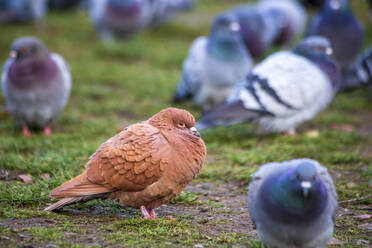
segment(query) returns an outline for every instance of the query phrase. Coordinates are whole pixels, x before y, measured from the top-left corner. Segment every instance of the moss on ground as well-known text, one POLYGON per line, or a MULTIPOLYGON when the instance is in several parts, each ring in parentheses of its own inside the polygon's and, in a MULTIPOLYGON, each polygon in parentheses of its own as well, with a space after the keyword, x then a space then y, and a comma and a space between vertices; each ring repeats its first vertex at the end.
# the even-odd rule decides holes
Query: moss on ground
MULTIPOLYGON (((228 247, 232 246, 263 247, 248 226, 240 226, 237 220, 244 219, 244 197, 252 173, 263 163, 305 157, 316 159, 328 167, 335 181, 340 201, 340 209, 335 227, 335 237, 343 243, 342 247, 359 247, 371 245, 370 220, 359 217, 370 212, 371 199, 372 135, 372 92, 363 89, 338 95, 329 108, 312 121, 300 127, 298 136, 294 138, 271 134, 256 134, 257 128, 251 125, 239 125, 204 131, 202 135, 208 147, 208 159, 201 173, 192 185, 213 185, 211 191, 188 191, 183 193, 160 212, 170 212, 177 220, 162 217, 159 221, 143 220, 137 210, 123 209, 116 202, 99 200, 73 206, 58 213, 46 213, 41 210, 52 201, 48 195, 50 190, 83 171, 88 158, 100 144, 116 133, 124 126, 147 118, 163 108, 172 105, 171 98, 181 74, 181 64, 193 39, 197 36, 207 34, 213 16, 223 10, 246 1, 202 0, 195 11, 183 14, 172 23, 137 35, 127 42, 117 43, 109 47, 103 45, 99 40, 85 13, 78 11, 67 13, 52 12, 48 15, 45 27, 40 30, 32 25, 0 25, 0 61, 6 60, 11 42, 19 36, 32 35, 41 38, 50 49, 63 55, 70 64, 73 77, 73 87, 70 101, 66 109, 53 126, 54 133, 52 137, 45 137, 36 131, 31 138, 24 138, 12 119, 5 111, 4 98, 0 97, 0 167, 2 177, 0 183, 0 247, 31 245, 37 247, 51 245, 63 247, 99 247, 104 246, 123 247, 148 247, 215 246, 228 247), (27 184, 14 180, 15 174, 25 173, 33 175, 33 182, 27 184), (214 189, 227 187, 232 183, 237 186, 230 192, 213 194, 214 189), (227 201, 231 192, 238 196, 236 206, 227 201), (50 179, 43 179, 43 173, 50 173, 50 179)), ((365 24, 368 44, 372 42, 372 28, 365 2, 352 1, 359 16, 365 24)), ((188 103, 176 106, 186 108, 198 117, 201 110, 188 103)))

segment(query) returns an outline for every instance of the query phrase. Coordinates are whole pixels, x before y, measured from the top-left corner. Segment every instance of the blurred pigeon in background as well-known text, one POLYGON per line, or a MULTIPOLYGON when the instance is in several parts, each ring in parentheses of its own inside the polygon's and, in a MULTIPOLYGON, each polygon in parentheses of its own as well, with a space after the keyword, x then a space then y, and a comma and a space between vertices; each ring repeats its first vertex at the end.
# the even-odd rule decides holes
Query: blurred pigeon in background
POLYGON ((263 0, 254 5, 248 4, 236 7, 230 11, 238 16, 241 27, 241 32, 245 45, 249 50, 253 57, 261 57, 266 51, 272 47, 274 43, 279 44, 284 44, 292 40, 295 36, 303 31, 306 21, 306 13, 302 6, 293 0, 283 0, 279 1, 275 0, 263 0))
POLYGON ((252 180, 249 186, 248 199, 248 205, 250 216, 255 224, 258 235, 261 241, 268 247, 326 248, 328 243, 332 238, 334 222, 337 210, 337 196, 333 181, 326 168, 322 166, 316 161, 309 159, 294 159, 296 160, 286 161, 281 163, 275 162, 266 164, 260 167, 258 171, 253 175, 252 180))
POLYGON ((125 1, 121 0, 91 0, 90 5, 90 14, 92 21, 96 27, 103 41, 111 41, 117 38, 126 38, 130 35, 143 29, 147 24, 151 18, 151 6, 148 0, 129 0, 125 1))
POLYGON ((197 1, 198 0, 150 0, 151 4, 152 13, 152 17, 149 23, 149 25, 153 26, 162 24, 168 21, 174 17, 179 12, 192 9, 195 5, 197 1))
POLYGON ((307 5, 319 8, 324 5, 325 0, 301 0, 301 2, 305 5, 307 5))
POLYGON ((372 85, 372 46, 370 49, 363 53, 363 55, 359 58, 357 62, 351 70, 343 76, 343 77, 340 84, 340 90, 344 90, 354 88, 361 86, 368 86, 372 85))
POLYGON ((252 69, 253 63, 250 55, 244 45, 239 32, 240 26, 235 15, 228 13, 223 13, 215 18, 209 37, 200 37, 195 40, 191 46, 188 57, 183 64, 183 74, 175 95, 174 100, 178 102, 192 97, 196 103, 207 109, 225 100, 232 90, 235 84, 248 73, 252 69))
POLYGON ((49 0, 48 4, 50 9, 61 9, 59 10, 66 9, 70 9, 78 6, 81 2, 86 1, 84 0, 49 0))
POLYGON ((4 65, 1 78, 2 82, 2 89, 6 102, 6 106, 8 110, 15 119, 23 128, 24 135, 29 136, 30 134, 29 127, 36 127, 43 128, 46 135, 51 135, 50 123, 57 118, 67 103, 69 97, 71 85, 71 77, 68 65, 60 55, 49 52, 45 45, 35 38, 29 37, 24 37, 16 40, 11 47, 11 56, 4 65))
POLYGON ((0 0, 0 22, 25 22, 33 20, 34 21, 39 21, 44 18, 47 11, 47 0, 0 0))
POLYGON ((275 132, 284 132, 290 135, 295 135, 295 128, 304 121, 312 119, 330 103, 338 87, 339 83, 340 73, 338 65, 330 56, 332 50, 329 41, 322 37, 315 36, 307 38, 300 43, 291 51, 284 51, 278 52, 270 56, 254 68, 251 73, 238 83, 233 92, 224 103, 204 113, 197 125, 199 129, 203 129, 215 126, 226 125, 248 121, 257 121, 267 130, 275 132))
POLYGON ((363 46, 364 34, 363 27, 354 14, 348 0, 326 0, 324 5, 322 11, 313 18, 310 24, 307 32, 307 36, 316 35, 324 36, 330 40, 334 51, 334 56, 341 66, 342 72, 346 72, 351 69, 363 46))
POLYGON ((181 10, 191 8, 196 0, 90 0, 90 15, 93 23, 96 27, 101 37, 105 41, 111 41, 115 39, 124 39, 135 33, 140 31, 146 27, 161 24, 168 20, 181 10))
POLYGON ((303 33, 306 24, 307 16, 305 9, 299 4, 295 1, 291 0, 283 0, 279 1, 275 0, 262 0, 258 3, 258 7, 262 12, 272 16, 279 30, 276 37, 275 42, 278 45, 286 44, 289 42, 293 41, 296 36, 303 33))

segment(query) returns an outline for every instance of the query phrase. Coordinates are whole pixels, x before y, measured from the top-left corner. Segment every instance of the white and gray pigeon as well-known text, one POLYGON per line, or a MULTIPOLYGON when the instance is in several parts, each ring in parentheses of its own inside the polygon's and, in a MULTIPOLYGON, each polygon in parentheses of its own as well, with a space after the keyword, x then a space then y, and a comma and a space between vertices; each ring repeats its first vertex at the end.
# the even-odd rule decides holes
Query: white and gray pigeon
POLYGON ((307 31, 307 36, 320 35, 329 39, 334 50, 334 56, 340 65, 343 73, 349 71, 352 67, 363 48, 364 36, 364 31, 362 25, 354 14, 351 6, 348 0, 326 0, 320 13, 314 16, 314 17, 311 21, 307 31))
POLYGON ((228 13, 223 13, 215 18, 209 37, 200 37, 195 40, 191 46, 188 56, 183 64, 183 74, 175 94, 174 99, 177 103, 192 97, 196 104, 201 105, 205 110, 224 101, 231 92, 237 82, 245 76, 253 68, 253 63, 250 55, 243 43, 239 30, 240 26, 235 15, 228 13))
POLYGON ((22 126, 24 135, 29 136, 30 134, 29 127, 43 128, 46 135, 51 135, 50 125, 59 115, 67 103, 69 97, 71 86, 71 77, 68 65, 60 55, 55 53, 49 53, 48 49, 42 42, 35 38, 29 37, 25 37, 15 40, 11 47, 11 57, 4 64, 1 77, 2 83, 2 91, 6 101, 6 107, 18 124, 22 126))
POLYGON ((161 24, 169 20, 178 12, 192 7, 196 0, 90 0, 89 7, 91 20, 96 27, 101 37, 105 41, 111 41, 115 39, 123 39, 127 38, 131 35, 140 31, 150 26, 161 24))
POLYGON ((322 37, 314 36, 307 38, 301 42, 291 51, 283 51, 275 53, 256 66, 246 77, 237 84, 233 92, 224 103, 204 113, 197 124, 199 129, 203 129, 215 126, 231 124, 250 121, 256 121, 268 131, 277 132, 284 132, 294 136, 295 128, 302 123, 313 118, 329 104, 333 98, 339 84, 340 72, 338 65, 330 56, 332 50, 329 41, 322 37))
POLYGON ((46 14, 47 10, 47 0, 0 0, 0 22, 20 22, 35 21, 39 21, 43 19, 46 14))
POLYGON ((241 28, 241 32, 244 43, 253 57, 260 57, 271 48, 275 45, 282 45, 292 41, 294 37, 302 33, 306 22, 306 12, 300 4, 292 0, 262 0, 255 4, 247 4, 236 7, 228 11, 234 14, 238 17, 241 28))
POLYGON ((332 238, 334 222, 337 210, 337 196, 333 181, 326 168, 320 165, 317 161, 310 159, 296 159, 289 161, 268 163, 260 167, 258 171, 253 175, 252 180, 249 186, 248 197, 248 206, 250 215, 255 225, 260 240, 269 248, 326 248, 328 243, 332 238))

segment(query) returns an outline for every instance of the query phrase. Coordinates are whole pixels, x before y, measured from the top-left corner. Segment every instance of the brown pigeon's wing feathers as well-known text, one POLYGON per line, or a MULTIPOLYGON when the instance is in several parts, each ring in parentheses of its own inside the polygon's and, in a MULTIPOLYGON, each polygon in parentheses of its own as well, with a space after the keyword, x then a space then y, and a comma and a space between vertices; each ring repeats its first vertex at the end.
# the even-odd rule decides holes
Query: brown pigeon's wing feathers
POLYGON ((92 157, 87 166, 87 177, 90 182, 106 186, 118 190, 128 192, 140 191, 159 180, 165 168, 168 164, 166 160, 167 154, 172 149, 166 140, 157 128, 145 123, 141 123, 129 127, 103 144, 92 157))

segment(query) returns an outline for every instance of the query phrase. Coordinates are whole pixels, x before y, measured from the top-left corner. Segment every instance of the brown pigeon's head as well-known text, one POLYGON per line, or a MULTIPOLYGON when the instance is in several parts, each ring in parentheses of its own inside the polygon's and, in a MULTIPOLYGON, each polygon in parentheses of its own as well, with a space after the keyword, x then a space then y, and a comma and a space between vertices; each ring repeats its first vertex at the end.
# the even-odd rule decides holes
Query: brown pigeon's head
POLYGON ((14 41, 11 47, 11 52, 10 56, 18 61, 21 60, 28 58, 40 58, 42 59, 47 57, 49 53, 48 50, 44 44, 39 40, 35 38, 31 37, 23 37, 14 41))
POLYGON ((195 136, 199 138, 201 136, 198 132, 195 127, 195 119, 192 114, 185 110, 174 108, 167 108, 154 115, 150 120, 149 119, 150 124, 162 130, 171 131, 175 131, 180 134, 189 135, 195 136))

